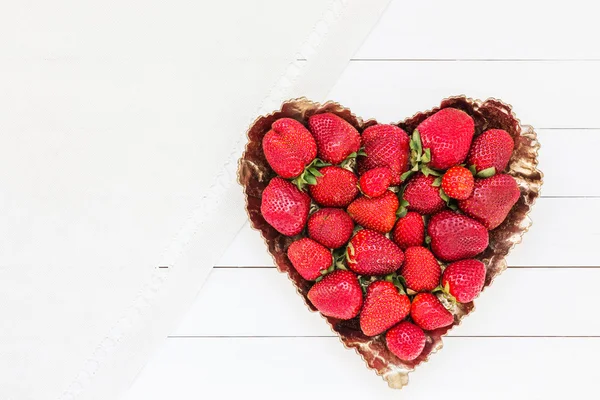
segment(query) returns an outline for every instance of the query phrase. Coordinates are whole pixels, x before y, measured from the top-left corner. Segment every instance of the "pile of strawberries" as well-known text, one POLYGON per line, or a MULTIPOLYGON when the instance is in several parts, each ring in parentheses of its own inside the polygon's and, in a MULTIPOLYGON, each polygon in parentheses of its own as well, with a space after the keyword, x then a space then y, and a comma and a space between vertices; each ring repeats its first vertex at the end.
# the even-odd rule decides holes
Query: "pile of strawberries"
POLYGON ((389 350, 402 360, 414 360, 422 353, 427 341, 427 332, 446 327, 453 323, 452 304, 471 302, 482 290, 486 277, 486 266, 477 258, 488 246, 488 231, 496 228, 504 221, 521 194, 514 177, 504 174, 514 148, 513 138, 505 130, 491 129, 475 136, 475 122, 467 113, 455 108, 444 108, 422 121, 410 136, 400 126, 381 124, 370 126, 361 133, 345 120, 332 113, 315 114, 310 117, 307 126, 294 119, 282 118, 274 122, 262 141, 263 154, 276 174, 262 193, 261 213, 266 221, 280 233, 297 239, 288 246, 287 253, 290 262, 303 278, 314 282, 307 297, 323 315, 342 320, 357 318, 361 329, 366 336, 384 335, 389 350))

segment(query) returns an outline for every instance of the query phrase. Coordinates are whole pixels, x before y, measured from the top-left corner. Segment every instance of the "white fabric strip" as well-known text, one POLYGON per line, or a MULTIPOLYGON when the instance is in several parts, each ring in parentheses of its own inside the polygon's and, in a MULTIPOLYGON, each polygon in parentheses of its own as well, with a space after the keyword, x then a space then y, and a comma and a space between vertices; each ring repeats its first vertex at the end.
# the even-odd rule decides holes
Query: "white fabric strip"
POLYGON ((125 389, 195 296, 216 261, 246 220, 241 189, 236 182, 237 161, 245 143, 244 131, 256 116, 276 109, 284 99, 305 95, 322 101, 389 0, 368 1, 350 0, 306 0, 301 9, 279 0, 266 0, 250 6, 247 2, 217 6, 182 2, 148 2, 141 11, 137 2, 111 0, 97 5, 73 5, 67 1, 52 4, 14 5, 0 16, 0 72, 13 79, 2 83, 0 154, 0 281, 0 399, 113 399, 125 389), (260 107, 256 95, 269 93, 260 107), (191 54, 198 51, 215 57, 197 57, 191 54), (227 161, 220 167, 214 165, 218 159, 227 161), (199 76, 204 86, 193 86, 199 76))

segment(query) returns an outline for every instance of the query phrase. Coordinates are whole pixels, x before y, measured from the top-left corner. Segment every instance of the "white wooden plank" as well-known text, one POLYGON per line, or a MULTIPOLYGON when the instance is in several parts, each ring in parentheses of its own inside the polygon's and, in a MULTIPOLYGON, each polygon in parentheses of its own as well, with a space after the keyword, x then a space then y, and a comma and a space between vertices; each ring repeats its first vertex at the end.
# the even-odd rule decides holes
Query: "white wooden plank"
MULTIPOLYGON (((555 268, 551 269, 509 269, 488 289, 476 300, 477 310, 452 332, 451 336, 600 336, 600 319, 589 317, 596 314, 595 290, 600 278, 600 269, 555 268)), ((217 269, 213 271, 192 307, 176 330, 171 334, 175 336, 333 336, 332 332, 318 313, 310 313, 285 276, 272 269, 217 269)))
POLYGON ((571 144, 575 143, 583 149, 595 149, 600 148, 600 129, 581 130, 567 129, 548 130, 540 128, 537 132, 541 147, 539 154, 539 168, 544 174, 544 184, 542 188, 542 196, 566 196, 570 197, 581 196, 600 196, 600 185, 589 185, 589 175, 583 171, 594 171, 596 167, 596 157, 576 156, 576 167, 566 167, 564 161, 570 157, 566 154, 566 150, 571 144))
POLYGON ((146 366, 130 390, 123 396, 124 400, 201 399, 293 399, 332 398, 362 400, 366 398, 428 400, 442 396, 448 400, 560 399, 565 398, 588 398, 597 391, 597 383, 600 373, 596 367, 600 346, 600 338, 447 338, 443 349, 410 375, 410 384, 401 391, 389 389, 382 379, 366 368, 362 360, 353 351, 345 350, 336 338, 202 338, 203 339, 169 339, 146 366))
MULTIPOLYGON (((525 234, 523 242, 517 246, 509 256, 508 260, 509 266, 600 266, 600 253, 596 249, 600 232, 600 198, 540 198, 535 205, 531 214, 533 225, 529 232, 525 234)), ((258 232, 254 231, 246 223, 216 266, 274 266, 273 262, 258 232)))
POLYGON ((600 27, 595 19, 598 14, 597 3, 587 0, 576 0, 566 3, 556 2, 507 0, 496 4, 474 0, 462 1, 458 3, 435 0, 413 1, 393 0, 377 25, 354 58, 439 59, 473 58, 482 59, 573 59, 600 58, 600 47, 591 45, 590 38, 600 37, 600 27))
POLYGON ((439 104, 440 100, 448 96, 462 94, 481 99, 495 97, 512 104, 517 115, 523 123, 530 124, 537 128, 600 128, 600 118, 597 113, 598 103, 597 94, 600 90, 600 82, 597 78, 597 72, 600 68, 600 61, 588 62, 566 62, 562 61, 546 62, 487 62, 475 61, 453 62, 431 62, 355 61, 350 63, 328 96, 353 110, 354 113, 365 118, 376 118, 381 122, 399 121, 421 110, 426 110, 439 104))

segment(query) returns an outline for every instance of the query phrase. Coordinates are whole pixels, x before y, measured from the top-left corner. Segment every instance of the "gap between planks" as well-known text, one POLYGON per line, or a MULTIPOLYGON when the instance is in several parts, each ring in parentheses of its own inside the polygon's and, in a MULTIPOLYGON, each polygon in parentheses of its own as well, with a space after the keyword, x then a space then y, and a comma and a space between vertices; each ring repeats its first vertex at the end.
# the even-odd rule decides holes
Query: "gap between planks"
MULTIPOLYGON (((167 336, 168 339, 266 339, 279 338, 283 339, 294 338, 305 338, 309 339, 314 338, 339 338, 334 334, 329 335, 175 335, 167 336)), ((514 338, 521 339, 544 338, 577 339, 600 339, 600 335, 518 335, 454 335, 450 334, 443 337, 452 338, 482 338, 491 339, 514 338)))
MULTIPOLYGON (((599 62, 600 58, 351 58, 349 62, 462 62, 538 62, 599 62)), ((296 61, 307 62, 306 58, 297 58, 296 61)))
MULTIPOLYGON (((506 268, 513 269, 596 269, 600 268, 600 266, 509 266, 506 268)), ((276 269, 276 266, 213 266, 213 269, 276 269)))
MULTIPOLYGON (((508 58, 485 58, 481 59, 477 58, 351 58, 349 62, 599 62, 600 59, 596 58, 534 58, 530 59, 508 58)), ((295 61, 304 62, 308 60, 304 58, 297 58, 295 61)))
MULTIPOLYGON (((596 58, 534 58, 530 59, 508 58, 432 58, 351 58, 350 62, 599 62, 600 59, 596 58)), ((298 59, 298 61, 304 61, 299 59, 298 59)))

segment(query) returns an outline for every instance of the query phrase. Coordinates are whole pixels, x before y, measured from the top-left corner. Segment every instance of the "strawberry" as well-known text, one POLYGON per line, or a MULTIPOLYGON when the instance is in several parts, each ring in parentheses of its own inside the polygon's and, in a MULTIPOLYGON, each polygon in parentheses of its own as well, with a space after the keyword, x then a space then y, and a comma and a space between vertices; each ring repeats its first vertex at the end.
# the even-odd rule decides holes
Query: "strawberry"
POLYGON ((359 313, 363 302, 362 290, 356 275, 349 271, 341 270, 337 270, 329 274, 325 275, 323 279, 312 286, 307 295, 308 298, 311 302, 323 315, 345 320, 353 318, 359 313))
POLYGON ((429 117, 419 124, 417 129, 422 145, 422 149, 430 149, 430 160, 428 166, 434 169, 439 169, 444 170, 456 165, 463 163, 468 154, 474 132, 474 122, 472 118, 463 111, 452 108, 444 108, 429 117))
POLYGON ((512 154, 514 147, 514 141, 508 132, 500 129, 490 129, 475 138, 470 149, 467 160, 467 164, 475 166, 476 173, 493 167, 497 173, 504 171, 507 166, 512 154))
POLYGON ((326 247, 334 249, 342 246, 346 244, 352 235, 354 226, 354 223, 351 218, 344 210, 335 208, 324 208, 317 211, 310 216, 308 220, 308 233, 309 237, 326 247))
POLYGON ((371 169, 379 167, 385 167, 389 168, 392 174, 392 185, 398 185, 401 181, 401 175, 408 170, 409 152, 409 137, 405 131, 398 127, 393 125, 378 124, 365 129, 361 137, 362 142, 366 155, 358 158, 358 170, 360 175, 371 169))
POLYGON ((423 214, 432 214, 444 209, 445 205, 444 201, 440 196, 439 187, 433 186, 436 178, 432 175, 426 176, 422 173, 418 173, 409 180, 403 192, 403 199, 408 202, 408 209, 423 214))
POLYGON ((406 361, 411 361, 417 358, 422 352, 426 343, 426 336, 422 329, 416 325, 406 321, 404 321, 399 324, 388 331, 386 335, 386 343, 389 350, 400 359, 406 361))
POLYGON ((310 199, 308 195, 300 190, 290 182, 278 177, 274 177, 269 183, 262 193, 261 206, 261 212, 265 220, 278 231, 283 234, 289 236, 293 236, 299 234, 303 229, 306 223, 310 206, 310 199))
POLYGON ((315 114, 310 117, 308 122, 309 128, 316 140, 319 158, 326 162, 333 164, 338 164, 348 157, 351 153, 358 152, 360 147, 360 136, 357 130, 353 126, 343 119, 332 113, 315 114))
POLYGON ((393 227, 396 220, 396 212, 399 206, 399 202, 397 196, 392 191, 388 191, 383 195, 376 198, 370 198, 363 196, 357 198, 347 208, 348 213, 354 221, 366 228, 374 230, 383 233, 389 232, 393 227))
POLYGON ((520 197, 520 190, 515 180, 512 176, 504 174, 498 174, 489 178, 476 180, 472 194, 468 199, 459 201, 459 208, 466 214, 476 219, 484 225, 488 230, 492 230, 501 224, 520 197))
POLYGON ((395 243, 403 250, 405 250, 409 247, 422 245, 424 240, 424 235, 425 225, 422 216, 415 212, 409 212, 403 217, 398 219, 393 231, 392 236, 395 243))
POLYGON ((430 293, 418 293, 413 299, 411 307, 411 316, 414 322, 424 330, 429 331, 448 326, 454 322, 454 317, 443 305, 436 296, 430 293))
POLYGON ((280 176, 287 179, 293 178, 298 176, 304 171, 305 167, 313 161, 317 154, 317 146, 313 137, 303 124, 291 118, 282 118, 275 121, 272 125, 271 129, 265 135, 262 142, 263 151, 268 162, 272 169, 280 176))
POLYGON ((392 174, 388 167, 379 167, 367 171, 360 177, 359 182, 361 191, 367 196, 373 198, 383 195, 386 192, 392 181, 392 174))
POLYGON ((348 245, 347 254, 348 267, 352 270, 359 274, 370 275, 384 275, 392 273, 401 267, 404 257, 402 250, 398 247, 390 240, 382 234, 372 230, 362 229, 353 236, 348 245))
POLYGON ((431 217, 428 226, 428 234, 431 239, 431 250, 436 257, 444 261, 456 261, 462 259, 471 258, 482 252, 487 248, 489 239, 487 229, 477 221, 467 216, 450 211, 443 211, 431 217))
POLYGON ((405 258, 404 263, 400 270, 400 274, 405 278, 406 287, 415 292, 431 291, 439 285, 442 272, 440 266, 432 253, 426 247, 408 247, 404 254, 405 258))
POLYGON ((375 281, 368 286, 365 301, 360 316, 360 327, 364 334, 368 336, 375 336, 385 331, 405 318, 409 315, 411 303, 409 298, 406 294, 401 294, 393 283, 385 281, 375 281))
POLYGON ((320 276, 322 270, 325 270, 333 264, 333 258, 330 251, 326 248, 312 239, 307 238, 303 238, 294 242, 288 247, 287 254, 293 266, 304 279, 309 280, 314 280, 320 276))
POLYGON ((443 176, 441 182, 441 186, 443 190, 448 197, 460 200, 464 200, 470 196, 473 190, 474 184, 474 178, 471 172, 467 168, 460 166, 454 166, 447 170, 443 176))
POLYGON ((442 287, 460 303, 468 303, 477 297, 481 291, 485 283, 486 271, 485 265, 481 261, 473 259, 465 259, 449 264, 445 270, 442 277, 442 287))
POLYGON ((356 196, 359 192, 357 186, 358 178, 350 170, 335 166, 330 166, 320 169, 321 176, 316 177, 316 184, 308 186, 310 193, 313 199, 322 206, 331 207, 346 207, 356 196))

